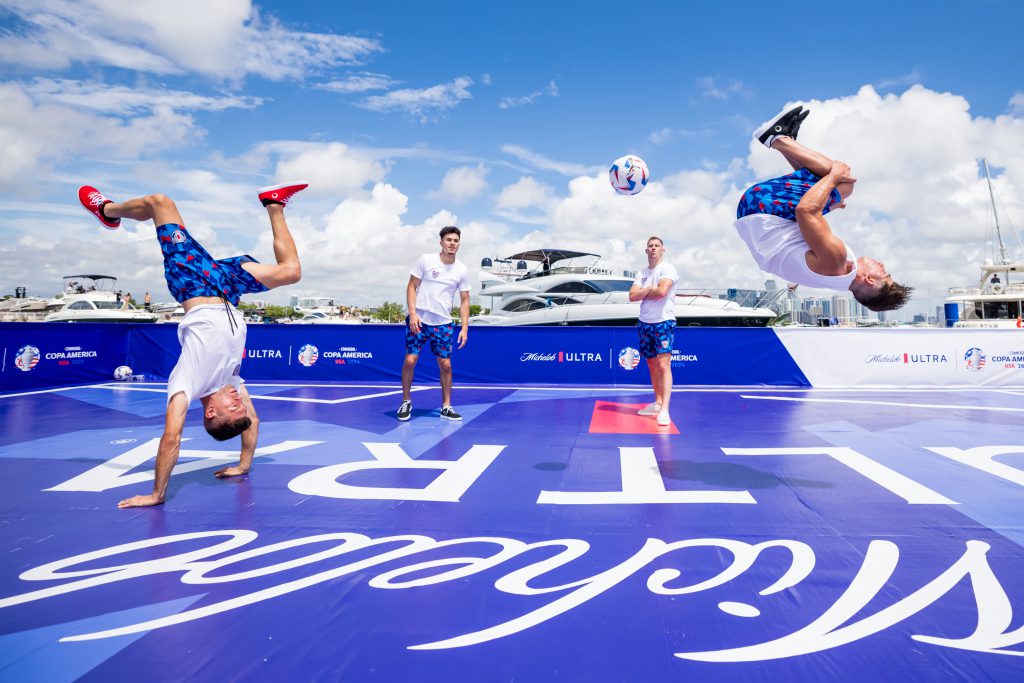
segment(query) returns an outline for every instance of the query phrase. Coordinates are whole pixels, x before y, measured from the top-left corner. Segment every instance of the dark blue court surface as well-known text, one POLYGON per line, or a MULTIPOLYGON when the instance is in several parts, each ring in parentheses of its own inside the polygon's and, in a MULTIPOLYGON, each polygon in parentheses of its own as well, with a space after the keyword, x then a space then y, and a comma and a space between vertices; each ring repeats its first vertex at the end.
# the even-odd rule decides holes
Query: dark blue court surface
POLYGON ((674 394, 668 429, 633 414, 650 394, 622 388, 457 386, 454 395, 463 423, 440 421, 438 388, 416 390, 412 420, 402 424, 393 417, 401 396, 394 385, 301 385, 249 384, 261 420, 260 449, 249 476, 219 481, 212 472, 237 458, 238 442, 214 443, 202 429, 197 402, 191 413, 166 506, 118 511, 118 500, 149 491, 165 403, 163 385, 97 385, 0 396, 0 675, 2 681, 227 680, 306 681, 1024 681, 1024 427, 1024 392, 689 389, 674 394))

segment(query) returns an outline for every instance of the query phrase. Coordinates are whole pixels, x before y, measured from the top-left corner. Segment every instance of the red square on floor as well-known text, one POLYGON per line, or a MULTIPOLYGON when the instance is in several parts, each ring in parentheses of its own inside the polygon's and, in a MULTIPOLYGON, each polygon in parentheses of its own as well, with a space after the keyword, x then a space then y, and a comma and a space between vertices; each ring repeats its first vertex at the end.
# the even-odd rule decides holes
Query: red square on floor
POLYGON ((647 405, 646 403, 636 404, 627 404, 599 400, 595 402, 589 429, 590 433, 637 434, 680 434, 674 423, 666 427, 661 427, 656 424, 655 416, 637 416, 637 411, 647 405))

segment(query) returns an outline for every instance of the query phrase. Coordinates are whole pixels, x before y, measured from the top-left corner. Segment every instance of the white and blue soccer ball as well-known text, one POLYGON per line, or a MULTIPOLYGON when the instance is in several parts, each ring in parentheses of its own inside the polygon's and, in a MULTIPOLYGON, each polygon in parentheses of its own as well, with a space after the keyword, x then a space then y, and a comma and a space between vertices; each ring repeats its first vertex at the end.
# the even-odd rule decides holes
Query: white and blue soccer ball
POLYGON ((113 375, 116 380, 120 381, 124 381, 129 380, 133 373, 132 370, 129 366, 123 365, 115 368, 113 375))
POLYGON ((642 159, 634 155, 625 155, 616 160, 612 165, 609 171, 609 180, 616 192, 625 195, 635 195, 643 190, 649 179, 649 172, 646 162, 642 159))

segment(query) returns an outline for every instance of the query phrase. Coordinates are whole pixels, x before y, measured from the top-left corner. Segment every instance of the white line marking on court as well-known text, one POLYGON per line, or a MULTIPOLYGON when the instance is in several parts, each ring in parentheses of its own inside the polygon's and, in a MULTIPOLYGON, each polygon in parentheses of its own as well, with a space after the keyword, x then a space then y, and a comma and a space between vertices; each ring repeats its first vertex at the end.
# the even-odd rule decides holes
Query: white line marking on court
POLYGON ((106 388, 105 385, 82 385, 80 386, 62 387, 39 390, 2 395, 0 395, 0 399, 32 395, 70 391, 81 389, 106 388))
MULTIPOLYGON (((782 387, 746 386, 728 387, 700 386, 672 388, 673 393, 734 393, 747 394, 747 398, 759 398, 750 394, 754 392, 774 393, 857 394, 886 394, 973 393, 1024 396, 1024 388, 1002 388, 980 387, 946 387, 886 388, 881 387, 847 388, 782 387)), ((485 385, 456 385, 457 389, 504 391, 579 392, 633 393, 650 391, 650 385, 605 386, 601 385, 567 387, 505 384, 485 385)), ((162 393, 166 390, 166 382, 137 382, 130 385, 123 383, 108 383, 60 387, 0 395, 0 399, 60 392, 67 392, 83 389, 100 389, 162 393)), ((247 387, 284 388, 363 389, 379 389, 390 390, 389 394, 400 393, 395 384, 332 384, 288 383, 253 383, 246 383, 247 387)), ((253 395, 253 398, 331 403, 339 403, 373 396, 338 399, 305 399, 290 397, 274 397, 253 395)), ((413 386, 412 391, 439 390, 439 385, 413 386)), ((993 408, 961 406, 966 409, 997 410, 1018 410, 993 408)), ((832 399, 797 399, 791 400, 811 400, 824 401, 832 399)))
POLYGON ((930 408, 961 410, 995 411, 1008 412, 1024 412, 1024 408, 1012 408, 988 406, 975 406, 940 404, 923 404, 881 401, 845 399, 833 399, 801 397, 760 396, 748 395, 741 395, 741 398, 764 400, 769 400, 803 402, 880 405, 915 408, 930 408))
MULTIPOLYGON (((337 399, 319 399, 300 397, 288 397, 269 395, 259 395, 249 394, 252 399, 274 400, 278 401, 297 402, 304 402, 328 404, 335 404, 358 401, 374 398, 402 394, 402 389, 385 392, 337 399)), ((415 387, 410 390, 414 392, 425 389, 427 387, 415 387)))

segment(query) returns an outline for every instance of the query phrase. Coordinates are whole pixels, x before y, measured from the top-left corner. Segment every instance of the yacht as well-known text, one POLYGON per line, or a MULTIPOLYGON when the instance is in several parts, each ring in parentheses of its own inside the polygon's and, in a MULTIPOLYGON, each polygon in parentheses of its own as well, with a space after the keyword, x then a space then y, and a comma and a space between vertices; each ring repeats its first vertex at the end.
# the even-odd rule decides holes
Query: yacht
MULTIPOLYGON (((362 320, 358 318, 337 315, 318 310, 308 312, 300 318, 291 320, 289 324, 361 324, 362 320)), ((335 307, 334 312, 338 311, 335 307)))
POLYGON ((976 287, 951 287, 945 303, 945 315, 948 326, 959 328, 1024 328, 1022 317, 1024 310, 1024 262, 1011 260, 1008 256, 1002 238, 993 190, 986 160, 982 160, 990 196, 1000 257, 998 264, 991 258, 985 260, 981 268, 980 280, 976 287))
POLYGON ((46 322, 155 322, 157 318, 155 314, 134 308, 130 303, 126 305, 119 302, 119 296, 115 291, 116 277, 107 275, 89 274, 64 276, 64 293, 60 301, 63 305, 57 310, 48 314, 42 319, 46 322))
POLYGON ((25 322, 40 321, 44 319, 46 315, 61 308, 63 304, 61 299, 48 299, 37 297, 16 296, 12 298, 3 299, 0 303, 0 322, 25 322))
MULTIPOLYGON (((559 249, 536 249, 497 259, 483 258, 479 275, 482 297, 491 297, 491 314, 472 316, 469 324, 505 326, 548 325, 601 326, 632 326, 638 322, 640 302, 629 302, 628 293, 636 273, 616 272, 601 265, 601 257, 596 254, 559 249)), ((677 292, 675 306, 677 326, 766 326, 778 316, 768 307, 785 294, 784 290, 768 293, 754 306, 742 306, 734 300, 713 297, 706 292, 677 292)))

